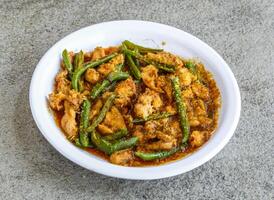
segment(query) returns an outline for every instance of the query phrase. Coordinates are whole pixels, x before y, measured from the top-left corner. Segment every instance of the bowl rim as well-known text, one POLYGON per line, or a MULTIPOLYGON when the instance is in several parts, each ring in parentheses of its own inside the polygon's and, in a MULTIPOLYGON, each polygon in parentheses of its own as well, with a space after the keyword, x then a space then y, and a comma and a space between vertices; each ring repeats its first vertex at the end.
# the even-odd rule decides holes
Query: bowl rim
MULTIPOLYGON (((174 27, 154 22, 135 20, 119 20, 117 21, 112 21, 95 24, 82 28, 65 36, 53 45, 43 56, 38 63, 33 73, 30 85, 29 94, 29 99, 32 115, 40 131, 52 146, 64 156, 73 162, 85 168, 104 175, 118 178, 140 180, 147 180, 164 178, 174 176, 191 170, 205 163, 221 151, 231 138, 235 131, 240 117, 241 107, 241 102, 240 91, 236 80, 231 70, 228 65, 216 51, 208 45, 196 37, 186 32, 174 27), (73 36, 91 29, 95 29, 104 26, 117 26, 119 25, 125 26, 130 25, 134 25, 138 26, 147 25, 169 30, 189 38, 196 42, 212 54, 212 56, 222 64, 222 66, 230 80, 231 88, 231 92, 234 96, 234 101, 233 114, 231 121, 230 127, 228 127, 226 135, 221 140, 213 149, 203 152, 203 157, 201 154, 198 160, 192 159, 193 163, 190 163, 186 166, 181 166, 177 164, 182 161, 186 159, 186 158, 162 165, 145 167, 129 167, 119 166, 104 162, 104 166, 102 168, 102 161, 91 158, 94 163, 89 164, 86 160, 84 161, 75 156, 72 156, 70 152, 58 145, 47 132, 44 124, 38 116, 39 109, 34 105, 37 100, 35 96, 35 92, 37 88, 36 84, 38 80, 38 72, 49 53, 52 50, 58 46, 64 41, 73 36), (169 170, 168 172, 164 170, 169 170), (166 173, 159 173, 164 172, 166 173)), ((81 155, 82 150, 76 147, 77 148, 73 150, 75 154, 81 155)), ((205 146, 204 144, 201 149, 205 146)))

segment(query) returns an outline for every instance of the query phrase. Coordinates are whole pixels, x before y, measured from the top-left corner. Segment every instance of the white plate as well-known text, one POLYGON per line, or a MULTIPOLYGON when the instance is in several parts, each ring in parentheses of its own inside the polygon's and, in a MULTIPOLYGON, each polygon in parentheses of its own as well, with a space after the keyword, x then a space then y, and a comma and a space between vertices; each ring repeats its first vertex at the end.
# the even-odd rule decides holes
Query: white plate
POLYGON ((240 94, 238 86, 234 76, 227 64, 216 51, 200 40, 190 34, 176 28, 161 24, 151 22, 130 20, 128 21, 116 21, 101 23, 87 27, 70 34, 58 42, 46 52, 38 64, 35 70, 31 81, 29 97, 31 110, 35 121, 38 127, 46 139, 63 155, 75 163, 90 170, 109 176, 128 179, 157 179, 177 175, 193 169, 203 164, 217 154, 227 143, 232 136, 236 128, 239 119, 241 106, 240 94), (203 62, 208 70, 213 73, 215 79, 221 92, 222 100, 222 104, 219 123, 219 127, 211 139, 196 152, 180 160, 159 166, 145 167, 126 167, 114 165, 81 149, 76 147, 67 140, 64 135, 56 125, 52 115, 48 110, 47 101, 48 94, 53 91, 54 78, 59 69, 61 53, 65 48, 72 51, 78 51, 82 49, 86 51, 90 51, 97 46, 104 46, 117 45, 126 39, 131 40, 139 44, 154 47, 161 47, 162 42, 167 43, 162 47, 167 51, 174 53, 183 57, 197 57, 203 62))

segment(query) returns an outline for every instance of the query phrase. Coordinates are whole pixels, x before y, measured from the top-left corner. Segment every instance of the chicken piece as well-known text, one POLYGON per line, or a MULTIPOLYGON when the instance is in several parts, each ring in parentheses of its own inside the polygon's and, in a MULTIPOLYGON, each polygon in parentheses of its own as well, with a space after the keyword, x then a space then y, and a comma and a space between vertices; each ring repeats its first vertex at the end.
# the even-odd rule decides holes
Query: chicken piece
POLYGON ((104 135, 108 135, 113 133, 121 129, 127 128, 126 127, 125 122, 122 115, 119 111, 115 106, 112 106, 111 110, 107 113, 105 118, 102 123, 98 125, 98 130, 104 135))
POLYGON ((107 91, 103 93, 102 96, 101 96, 103 101, 106 101, 110 96, 111 94, 112 96, 113 92, 107 91))
POLYGON ((166 119, 156 120, 146 122, 144 126, 144 132, 147 133, 142 135, 142 143, 146 143, 142 147, 148 150, 169 150, 175 146, 176 146, 177 142, 177 138, 180 138, 181 136, 180 126, 178 121, 174 121, 174 122, 167 118, 166 119))
POLYGON ((150 144, 146 144, 145 148, 149 150, 169 150, 173 148, 174 147, 174 143, 173 142, 169 142, 157 141, 158 142, 154 142, 150 144))
POLYGON ((133 128, 134 124, 133 123, 133 117, 129 114, 123 114, 123 113, 120 109, 120 111, 123 115, 125 122, 126 126, 129 128, 133 128))
POLYGON ((183 66, 183 62, 179 57, 166 52, 162 52, 158 53, 155 53, 157 54, 151 53, 147 53, 147 55, 145 57, 150 60, 156 61, 156 62, 165 64, 175 66, 173 65, 179 66, 183 66))
POLYGON ((168 123, 169 119, 170 118, 162 118, 164 119, 153 120, 145 122, 144 129, 147 132, 155 132, 157 130, 162 130, 163 127, 168 123))
POLYGON ((151 65, 149 65, 147 66, 142 68, 142 74, 141 72, 142 79, 146 86, 158 92, 163 92, 163 91, 159 85, 157 85, 157 82, 160 83, 157 81, 158 77, 158 70, 155 66, 151 65))
POLYGON ((189 117, 189 125, 192 127, 196 127, 200 125, 200 122, 197 117, 189 117))
POLYGON ((106 56, 105 51, 105 49, 101 47, 96 47, 92 53, 91 61, 92 60, 96 60, 106 56))
MULTIPOLYGON (((82 102, 85 98, 85 95, 78 92, 74 90, 66 89, 63 88, 56 93, 51 93, 49 96, 49 104, 52 109, 60 111, 61 110, 64 108, 63 103, 64 100, 66 100, 72 104, 74 106, 75 110, 78 110, 82 102)), ((61 86, 61 85, 62 84, 58 85, 61 86)), ((61 83, 60 81, 59 83, 61 83)))
POLYGON ((169 78, 165 76, 159 76, 158 80, 157 78, 157 82, 156 84, 157 86, 162 88, 162 89, 165 93, 169 101, 172 101, 173 95, 172 93, 173 91, 171 82, 169 78))
POLYGON ((198 82, 196 82, 192 84, 191 87, 192 90, 195 95, 200 98, 204 100, 208 100, 210 96, 209 93, 209 89, 205 86, 202 84, 198 82))
POLYGON ((52 109, 55 110, 59 111, 63 109, 64 108, 63 103, 63 102, 66 98, 66 95, 65 95, 61 92, 57 93, 51 93, 49 96, 49 104, 52 109))
POLYGON ((79 110, 80 107, 83 101, 86 97, 85 98, 84 94, 81 93, 74 90, 69 90, 67 95, 66 96, 66 100, 72 104, 74 106, 75 110, 79 110))
POLYGON ((61 126, 64 131, 66 134, 68 138, 68 139, 73 140, 77 137, 77 134, 78 130, 76 120, 76 112, 73 106, 68 101, 64 101, 64 114, 61 120, 61 126))
POLYGON ((165 107, 166 111, 167 112, 172 114, 176 114, 177 112, 175 104, 174 106, 170 105, 168 105, 165 107))
POLYGON ((114 103, 115 103, 116 106, 121 107, 127 106, 130 102, 132 97, 135 95, 136 91, 136 86, 132 78, 129 78, 125 80, 118 83, 114 91, 117 96, 114 103))
POLYGON ((203 127, 207 127, 211 125, 212 121, 213 120, 205 116, 198 116, 198 120, 199 120, 201 126, 203 127))
POLYGON ((194 114, 193 110, 189 110, 187 111, 187 115, 189 123, 189 124, 191 127, 195 127, 200 125, 200 123, 198 119, 194 114))
POLYGON ((114 153, 110 156, 110 162, 114 164, 126 166, 130 166, 131 162, 132 162, 134 157, 133 158, 133 153, 131 149, 124 149, 126 150, 121 150, 114 153))
POLYGON ((161 128, 162 124, 158 124, 160 123, 156 120, 151 120, 153 121, 149 121, 145 122, 144 129, 146 132, 150 133, 154 133, 157 129, 161 128))
POLYGON ((60 92, 64 93, 65 94, 69 91, 71 87, 71 83, 70 82, 67 78, 68 72, 67 70, 63 70, 61 71, 56 75, 55 80, 55 88, 57 93, 60 92))
POLYGON ((92 84, 94 84, 99 81, 100 77, 100 75, 95 69, 91 68, 87 70, 85 74, 85 80, 86 80, 92 84))
POLYGON ((145 148, 149 150, 168 150, 175 146, 177 142, 176 143, 176 139, 172 136, 168 134, 166 134, 160 131, 153 131, 155 132, 151 132, 144 135, 144 140, 149 142, 150 143, 145 144, 144 147, 145 148), (150 142, 150 140, 155 140, 155 139, 159 141, 155 141, 151 143, 150 142))
POLYGON ((144 138, 144 132, 142 130, 142 126, 137 126, 136 129, 132 134, 133 136, 138 137, 139 144, 140 143, 142 143, 144 138))
POLYGON ((158 110, 161 106, 162 108, 163 102, 159 94, 159 93, 156 92, 147 88, 146 87, 145 93, 141 94, 138 99, 138 100, 134 107, 134 111, 137 117, 145 118, 154 112, 158 110))
POLYGON ((188 99, 184 99, 183 101, 185 102, 183 102, 186 108, 186 111, 189 112, 193 112, 193 108, 190 100, 188 99))
POLYGON ((165 133, 161 131, 156 131, 154 130, 153 132, 149 132, 144 135, 144 140, 147 141, 152 139, 156 139, 161 140, 165 142, 170 142, 174 140, 174 137, 172 136, 167 133, 165 133))
POLYGON ((185 99, 193 99, 194 97, 194 95, 190 87, 189 87, 185 89, 181 92, 181 96, 185 99))
POLYGON ((191 127, 195 127, 200 126, 206 128, 210 126, 212 124, 213 120, 209 118, 205 115, 198 115, 198 116, 192 111, 191 111, 187 113, 189 121, 189 123, 191 127))
POLYGON ((103 103, 101 99, 100 99, 96 101, 92 107, 90 111, 89 118, 91 121, 97 114, 98 116, 98 114, 103 106, 103 103))
POLYGON ((189 86, 191 84, 193 77, 193 76, 190 71, 186 68, 177 68, 176 72, 174 72, 178 75, 181 87, 182 86, 189 86))
POLYGON ((180 126, 180 124, 178 120, 171 120, 168 124, 163 127, 164 128, 163 131, 164 132, 175 138, 181 138, 182 136, 182 132, 180 126))
POLYGON ((190 145, 193 147, 198 147, 204 144, 206 137, 206 132, 204 131, 193 131, 190 136, 189 141, 190 141, 190 145))
POLYGON ((55 78, 55 87, 56 93, 54 94, 49 95, 49 100, 50 104, 53 109, 59 110, 63 109, 62 103, 65 99, 74 105, 76 109, 79 108, 80 105, 84 99, 85 98, 83 94, 80 93, 75 91, 76 90, 71 90, 71 83, 68 79, 67 80, 68 72, 67 70, 63 70, 59 72, 55 78))
POLYGON ((124 59, 124 55, 123 54, 119 54, 119 55, 110 60, 108 63, 105 63, 99 66, 97 71, 104 76, 106 76, 110 73, 115 70, 117 65, 123 63, 124 59))
POLYGON ((197 100, 192 101, 193 111, 194 109, 194 114, 197 116, 206 116, 207 114, 205 105, 203 101, 199 99, 197 100))

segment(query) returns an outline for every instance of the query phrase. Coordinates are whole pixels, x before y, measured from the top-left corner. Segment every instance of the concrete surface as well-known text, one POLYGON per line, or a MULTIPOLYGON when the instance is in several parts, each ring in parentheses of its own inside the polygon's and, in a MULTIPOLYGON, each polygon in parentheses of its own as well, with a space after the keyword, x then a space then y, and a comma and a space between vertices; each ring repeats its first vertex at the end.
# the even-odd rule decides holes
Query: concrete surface
POLYGON ((49 1, 28 0, 0 1, 0 119, 0 199, 115 199, 244 199, 265 200, 274 199, 274 75, 274 1, 247 0, 237 1, 214 0, 158 1, 154 0, 146 1, 71 1, 67 0, 49 1), (240 86, 242 98, 242 110, 240 122, 234 136, 227 146, 219 154, 206 164, 188 173, 167 179, 151 181, 129 181, 106 177, 86 170, 74 164, 63 157, 41 136, 32 118, 29 107, 28 92, 31 77, 37 63, 41 57, 53 44, 66 35, 78 29, 95 23, 120 19, 137 19, 154 21, 174 26, 193 34, 206 42, 218 51, 230 65, 240 86))

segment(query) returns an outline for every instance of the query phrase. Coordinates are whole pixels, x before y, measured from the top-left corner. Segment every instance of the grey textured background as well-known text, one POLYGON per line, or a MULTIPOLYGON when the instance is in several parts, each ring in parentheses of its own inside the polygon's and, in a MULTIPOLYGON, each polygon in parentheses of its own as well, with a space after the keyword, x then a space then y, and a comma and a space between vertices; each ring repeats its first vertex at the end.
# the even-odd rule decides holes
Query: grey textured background
POLYGON ((274 199, 274 62, 274 1, 247 0, 237 1, 212 0, 202 1, 198 0, 186 1, 158 1, 154 0, 146 1, 71 1, 67 0, 51 1, 22 0, 14 1, 0 1, 0 128, 0 199, 156 199, 274 199), (106 177, 86 170, 74 164, 63 157, 41 136, 32 118, 29 107, 28 92, 31 77, 37 63, 41 57, 53 44, 66 35, 78 29, 96 23, 120 19, 135 19, 155 21, 177 27, 197 36, 218 51, 232 68, 240 87, 242 99, 242 110, 240 122, 233 138, 220 154, 202 166, 188 173, 166 179, 150 181, 129 181, 106 177))

